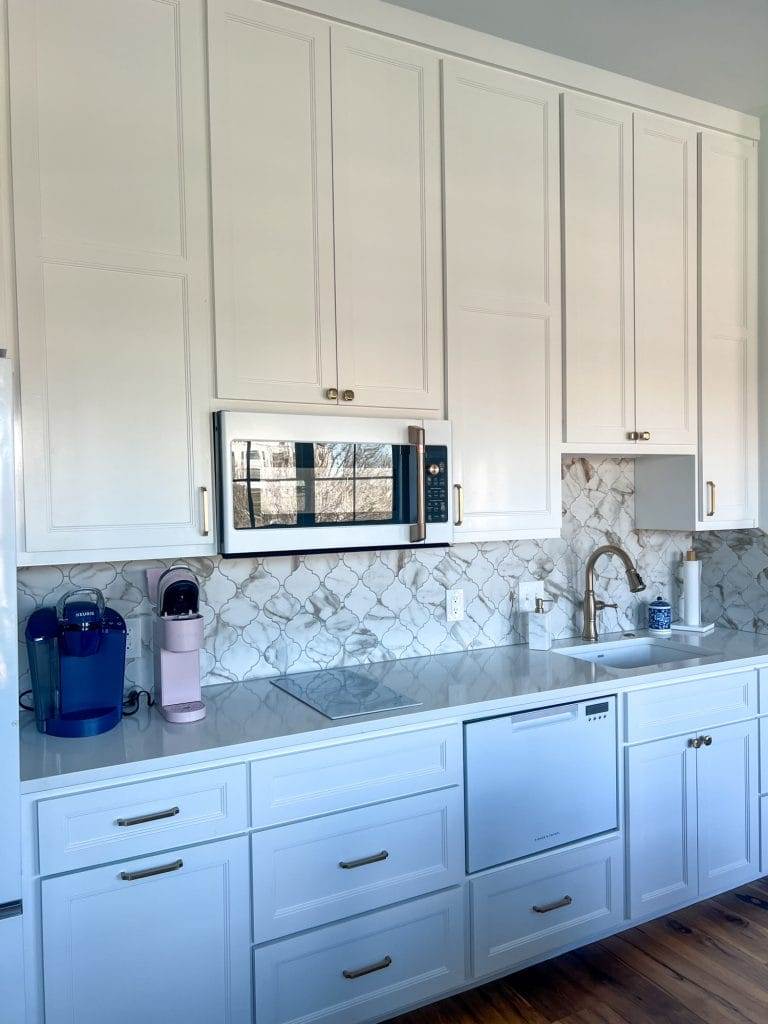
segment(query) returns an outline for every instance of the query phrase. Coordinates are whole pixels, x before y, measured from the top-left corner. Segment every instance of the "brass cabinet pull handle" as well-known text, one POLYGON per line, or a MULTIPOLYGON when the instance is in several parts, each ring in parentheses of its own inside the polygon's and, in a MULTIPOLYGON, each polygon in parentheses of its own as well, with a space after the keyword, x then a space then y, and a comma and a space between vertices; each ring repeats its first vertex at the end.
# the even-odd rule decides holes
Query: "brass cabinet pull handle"
POLYGON ((116 819, 115 824, 121 827, 128 827, 147 823, 173 817, 179 814, 180 810, 178 805, 165 810, 129 818, 120 818, 116 819))
POLYGON ((339 861, 339 867, 343 869, 352 869, 375 863, 385 861, 389 855, 388 851, 383 850, 378 853, 365 857, 349 861, 339 861))
POLYGON ((349 980, 353 980, 384 969, 390 966, 393 962, 391 957, 388 955, 381 960, 367 966, 361 968, 349 970, 345 968, 342 972, 343 977, 349 980))
POLYGON ((703 737, 696 737, 688 740, 688 747, 698 749, 702 746, 703 742, 703 737))
POLYGON ((120 872, 120 878, 125 881, 133 881, 177 871, 183 867, 183 861, 179 859, 169 864, 133 871, 124 871, 120 872))
POLYGON ((706 484, 708 492, 708 504, 707 517, 714 517, 716 510, 716 486, 714 481, 708 480, 706 484))
POLYGON ((354 401, 355 397, 355 391, 350 389, 346 389, 341 392, 341 397, 343 401, 348 402, 354 401))
POLYGON ((457 503, 457 514, 453 524, 456 526, 462 526, 464 519, 464 503, 463 486, 460 484, 454 484, 454 488, 456 493, 457 503))
POLYGON ((337 401, 339 396, 339 392, 337 388, 331 387, 326 390, 325 395, 326 399, 333 401, 337 401))
POLYGON ((410 532, 410 542, 415 543, 423 542, 426 538, 426 505, 425 452, 425 431, 423 427, 415 426, 408 426, 408 443, 416 448, 416 488, 417 508, 416 523, 411 525, 410 532))
POLYGON ((561 899, 551 903, 543 905, 533 905, 532 910, 536 913, 541 914, 545 914, 555 910, 570 906, 573 902, 573 898, 569 895, 564 895, 561 899))
POLYGON ((713 742, 713 736, 707 735, 702 737, 701 737, 703 745, 707 747, 711 746, 713 742))
POLYGON ((200 487, 202 506, 202 525, 201 532, 203 536, 209 536, 210 532, 210 514, 208 489, 205 485, 200 487))

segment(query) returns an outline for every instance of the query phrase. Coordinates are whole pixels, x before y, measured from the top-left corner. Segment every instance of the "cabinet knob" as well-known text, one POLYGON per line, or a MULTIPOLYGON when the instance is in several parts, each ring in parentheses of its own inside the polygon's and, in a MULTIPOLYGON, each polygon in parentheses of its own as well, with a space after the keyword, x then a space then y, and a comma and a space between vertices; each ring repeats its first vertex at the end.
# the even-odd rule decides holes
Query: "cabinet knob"
POLYGON ((699 750, 703 743, 703 737, 696 737, 688 740, 688 747, 699 750))
POLYGON ((354 400, 355 396, 354 391, 350 389, 346 389, 342 391, 341 396, 342 400, 346 402, 350 402, 354 400))
POLYGON ((326 399, 333 401, 337 401, 339 396, 338 389, 331 387, 326 390, 325 395, 326 399))
POLYGON ((639 440, 645 441, 649 441, 651 439, 651 435, 649 431, 643 431, 639 433, 639 440))
POLYGON ((703 745, 708 747, 712 745, 713 741, 712 736, 709 735, 701 737, 703 745))
POLYGON ((636 431, 629 431, 627 434, 627 439, 631 441, 635 441, 639 440, 639 433, 636 431))

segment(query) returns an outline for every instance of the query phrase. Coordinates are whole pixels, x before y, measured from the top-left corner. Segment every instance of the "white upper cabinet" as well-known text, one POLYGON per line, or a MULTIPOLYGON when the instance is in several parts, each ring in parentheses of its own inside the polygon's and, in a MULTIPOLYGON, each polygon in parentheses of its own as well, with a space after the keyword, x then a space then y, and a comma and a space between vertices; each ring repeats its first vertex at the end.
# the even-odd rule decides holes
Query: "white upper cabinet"
POLYGON ((697 435, 697 204, 696 129, 668 119, 635 113, 634 118, 634 205, 635 391, 636 431, 650 434, 649 445, 696 445, 697 435))
POLYGON ((456 60, 445 60, 444 79, 448 413, 454 424, 454 479, 456 483, 456 540, 488 540, 557 534, 561 521, 560 490, 561 357, 558 90, 508 73, 456 60))
POLYGON ((440 157, 439 59, 434 53, 364 32, 333 26, 332 37, 333 150, 338 359, 339 398, 369 407, 411 409, 439 413, 443 410, 442 246, 440 157))
POLYGON ((218 397, 294 403, 325 402, 327 389, 336 387, 336 353, 334 305, 329 23, 254 0, 213 0, 208 5, 217 376, 218 397))
POLYGON ((209 5, 209 43, 217 388, 218 398, 336 409, 418 411, 439 415, 444 410, 440 151, 439 59, 431 52, 255 0, 213 0, 209 5))
POLYGON ((21 561, 71 561, 141 549, 142 554, 206 553, 213 549, 206 508, 211 488, 209 403, 211 346, 203 13, 201 0, 160 3, 155 0, 11 0, 10 9, 13 169, 22 425, 24 526, 21 561))
POLYGON ((606 447, 624 443, 635 429, 633 269, 632 111, 624 106, 568 93, 563 97, 563 148, 565 280, 565 442, 606 447))
POLYGON ((737 528, 757 525, 757 344, 756 321, 757 285, 757 156, 754 142, 704 132, 701 137, 701 427, 699 481, 700 520, 705 528, 737 528))
POLYGON ((566 389, 565 446, 608 451, 693 451, 697 440, 696 251, 697 234, 696 131, 682 123, 633 111, 620 105, 569 94, 564 97, 564 196, 566 331, 565 385, 566 389))

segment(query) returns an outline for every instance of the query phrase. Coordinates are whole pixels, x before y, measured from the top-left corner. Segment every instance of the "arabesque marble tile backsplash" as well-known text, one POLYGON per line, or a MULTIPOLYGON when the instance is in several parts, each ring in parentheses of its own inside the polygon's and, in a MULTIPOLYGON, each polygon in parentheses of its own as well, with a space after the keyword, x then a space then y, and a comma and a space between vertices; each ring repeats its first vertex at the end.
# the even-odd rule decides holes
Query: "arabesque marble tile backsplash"
POLYGON ((760 529, 739 530, 702 533, 695 536, 694 544, 702 561, 702 613, 705 621, 713 621, 718 625, 739 630, 768 633, 768 535, 760 529))
MULTIPOLYGON (((213 683, 330 667, 525 642, 525 620, 516 608, 517 583, 526 579, 543 579, 554 604, 554 629, 558 639, 578 635, 582 626, 580 605, 586 559, 598 544, 619 542, 636 561, 649 589, 643 594, 631 595, 618 560, 605 558, 598 567, 600 597, 619 606, 600 613, 604 633, 643 625, 647 602, 660 594, 676 601, 680 559, 692 541, 689 534, 634 530, 634 463, 629 459, 569 457, 563 460, 563 535, 556 539, 456 545, 451 548, 224 560, 218 557, 182 560, 199 575, 206 642, 201 655, 203 681, 213 683), (464 591, 465 619, 458 623, 446 622, 445 589, 460 588, 464 591)), ((55 603, 64 592, 77 586, 102 589, 109 604, 125 616, 145 616, 143 635, 149 645, 151 611, 145 579, 146 567, 170 563, 127 562, 20 568, 18 575, 20 642, 28 615, 39 605, 55 603)), ((151 652, 145 645, 142 656, 127 663, 126 686, 152 684, 151 652)), ((21 643, 22 688, 28 684, 26 654, 21 643)))

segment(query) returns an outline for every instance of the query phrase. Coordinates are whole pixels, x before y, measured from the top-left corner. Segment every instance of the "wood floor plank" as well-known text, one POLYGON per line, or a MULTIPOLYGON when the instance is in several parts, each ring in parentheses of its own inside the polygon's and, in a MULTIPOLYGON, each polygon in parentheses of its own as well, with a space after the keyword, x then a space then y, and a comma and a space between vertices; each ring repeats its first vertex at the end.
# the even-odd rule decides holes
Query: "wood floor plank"
POLYGON ((418 1011, 396 1018, 396 1024, 768 1024, 768 882, 766 878, 525 970, 418 1011))

